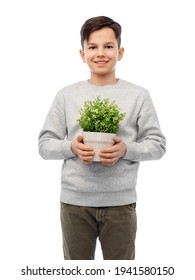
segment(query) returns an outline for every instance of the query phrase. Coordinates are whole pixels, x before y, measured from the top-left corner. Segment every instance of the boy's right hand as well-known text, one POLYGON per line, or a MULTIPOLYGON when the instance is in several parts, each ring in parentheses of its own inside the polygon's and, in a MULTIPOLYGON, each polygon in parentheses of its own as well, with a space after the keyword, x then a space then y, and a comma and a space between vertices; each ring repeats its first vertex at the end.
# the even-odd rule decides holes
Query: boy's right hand
POLYGON ((83 142, 83 137, 80 135, 79 135, 72 141, 71 146, 71 147, 73 154, 77 155, 84 164, 90 164, 92 162, 94 154, 94 151, 92 147, 88 146, 86 146, 83 142))

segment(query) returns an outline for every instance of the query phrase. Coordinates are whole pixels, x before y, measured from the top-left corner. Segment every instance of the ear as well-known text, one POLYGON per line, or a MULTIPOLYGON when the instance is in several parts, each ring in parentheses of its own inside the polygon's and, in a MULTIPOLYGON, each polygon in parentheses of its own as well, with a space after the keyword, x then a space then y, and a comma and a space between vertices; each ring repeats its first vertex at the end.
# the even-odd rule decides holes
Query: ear
POLYGON ((122 58, 124 54, 124 49, 125 48, 121 47, 118 52, 118 60, 119 62, 122 58))
POLYGON ((80 55, 84 63, 86 62, 85 57, 85 55, 83 49, 80 49, 79 53, 80 51, 80 55))

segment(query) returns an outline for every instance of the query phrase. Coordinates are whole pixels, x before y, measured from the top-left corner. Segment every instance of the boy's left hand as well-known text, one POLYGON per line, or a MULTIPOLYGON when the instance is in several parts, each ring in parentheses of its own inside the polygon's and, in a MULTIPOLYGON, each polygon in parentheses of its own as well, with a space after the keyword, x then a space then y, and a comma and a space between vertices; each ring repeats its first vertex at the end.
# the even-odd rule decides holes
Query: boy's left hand
POLYGON ((121 138, 117 136, 115 137, 114 138, 115 144, 112 146, 101 150, 99 155, 101 163, 107 166, 112 166, 121 158, 125 156, 127 149, 126 145, 123 143, 121 138))

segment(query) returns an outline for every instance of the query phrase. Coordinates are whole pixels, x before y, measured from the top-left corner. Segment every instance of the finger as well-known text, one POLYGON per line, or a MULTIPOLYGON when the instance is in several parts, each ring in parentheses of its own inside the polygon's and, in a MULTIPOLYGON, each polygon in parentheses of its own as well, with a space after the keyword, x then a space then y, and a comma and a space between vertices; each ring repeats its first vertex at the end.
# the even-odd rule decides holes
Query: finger
POLYGON ((93 156, 79 156, 80 159, 83 163, 88 164, 92 162, 93 158, 93 156))
POLYGON ((92 151, 93 149, 93 147, 85 145, 83 142, 83 136, 79 135, 76 137, 76 139, 79 143, 78 147, 80 150, 85 151, 85 150, 88 151, 92 151))
POLYGON ((117 151, 118 149, 119 151, 119 148, 117 144, 110 147, 106 148, 105 148, 100 151, 101 154, 112 153, 117 151))
POLYGON ((77 142, 78 141, 79 142, 83 142, 83 136, 79 135, 76 137, 77 142))
POLYGON ((94 155, 94 151, 92 150, 88 151, 84 150, 80 150, 79 153, 80 156, 83 157, 90 157, 94 155))
POLYGON ((102 164, 108 166, 112 166, 116 163, 116 159, 115 158, 109 159, 107 159, 103 158, 105 159, 100 159, 102 164))
POLYGON ((117 157, 118 155, 118 153, 116 152, 113 152, 109 153, 101 153, 99 154, 100 158, 105 159, 112 159, 117 157))
POLYGON ((93 147, 92 146, 88 146, 84 144, 81 142, 79 142, 78 145, 78 149, 82 151, 91 151, 92 152, 93 151, 93 147))
POLYGON ((81 160, 82 163, 86 165, 90 165, 92 162, 93 161, 89 161, 81 160))
POLYGON ((122 141, 121 137, 117 136, 116 135, 113 139, 115 143, 117 143, 122 142, 122 141))

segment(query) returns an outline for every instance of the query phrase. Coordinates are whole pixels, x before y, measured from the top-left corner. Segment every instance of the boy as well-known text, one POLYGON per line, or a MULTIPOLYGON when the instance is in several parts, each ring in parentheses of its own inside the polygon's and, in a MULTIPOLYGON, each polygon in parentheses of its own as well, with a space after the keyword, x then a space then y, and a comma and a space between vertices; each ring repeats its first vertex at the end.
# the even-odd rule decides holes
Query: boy
POLYGON ((39 153, 45 159, 59 159, 64 161, 61 174, 61 221, 63 240, 64 259, 71 260, 90 260, 94 259, 96 243, 98 236, 100 241, 104 260, 133 260, 135 256, 135 242, 137 222, 136 217, 136 189, 135 191, 137 173, 140 161, 159 159, 165 154, 165 138, 161 132, 155 110, 149 94, 147 90, 115 77, 115 69, 117 62, 122 59, 124 50, 121 46, 121 26, 113 20, 104 16, 88 19, 81 28, 81 42, 82 48, 80 52, 81 58, 88 66, 90 70, 90 77, 88 81, 82 81, 66 87, 59 91, 55 98, 39 136, 39 153), (93 162, 94 151, 91 147, 84 145, 82 134, 78 124, 79 108, 83 107, 84 101, 88 99, 92 100, 98 96, 114 100, 127 115, 122 122, 113 146, 100 150, 100 162, 93 162))

